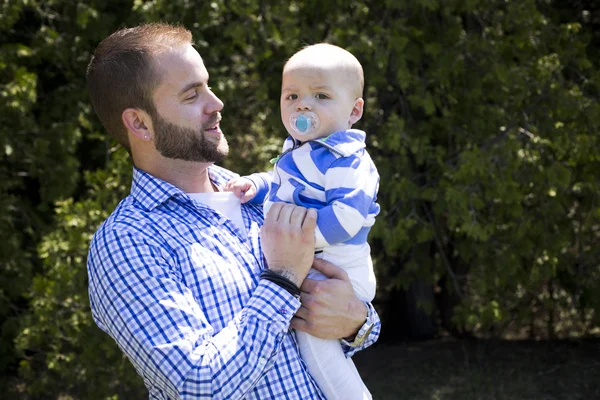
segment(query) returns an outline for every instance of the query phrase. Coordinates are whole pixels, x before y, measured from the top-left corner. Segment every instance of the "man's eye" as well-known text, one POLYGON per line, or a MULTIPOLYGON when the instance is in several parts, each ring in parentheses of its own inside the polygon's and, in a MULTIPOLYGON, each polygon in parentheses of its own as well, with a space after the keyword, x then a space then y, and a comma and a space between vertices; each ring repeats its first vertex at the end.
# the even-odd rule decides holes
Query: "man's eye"
POLYGON ((192 93, 184 99, 186 100, 184 101, 190 101, 196 99, 198 96, 197 92, 193 92, 195 93, 192 93))
POLYGON ((295 94, 291 94, 286 98, 289 100, 295 100, 299 97, 295 94))
POLYGON ((321 93, 319 93, 315 95, 316 98, 321 100, 328 99, 329 99, 329 96, 327 94, 321 93))

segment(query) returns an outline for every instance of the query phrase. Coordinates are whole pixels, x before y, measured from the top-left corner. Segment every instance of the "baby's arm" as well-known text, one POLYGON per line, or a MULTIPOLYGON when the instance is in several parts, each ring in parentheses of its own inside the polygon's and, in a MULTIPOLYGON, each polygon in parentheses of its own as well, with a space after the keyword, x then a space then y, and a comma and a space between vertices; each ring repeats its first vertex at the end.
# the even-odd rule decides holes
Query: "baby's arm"
POLYGON ((245 177, 238 177, 232 179, 228 181, 224 188, 224 191, 229 191, 234 193, 240 200, 242 204, 248 201, 253 199, 256 195, 257 189, 253 182, 249 179, 245 177))
POLYGON ((376 197, 379 181, 379 177, 376 168, 366 153, 362 158, 355 155, 339 158, 331 165, 325 173, 325 189, 327 206, 318 210, 316 237, 316 247, 318 248, 347 241, 352 238, 356 237, 357 243, 363 241, 361 230, 366 234, 374 221, 374 215, 378 213, 380 207, 376 202, 376 197))
MULTIPOLYGON (((264 202, 270 190, 272 181, 272 172, 261 172, 242 177, 235 178, 231 180, 225 185, 224 190, 233 192, 240 199, 242 204, 250 201, 253 204, 262 205, 264 202)), ((284 142, 282 152, 282 154, 292 147, 293 147, 294 143, 292 139, 288 137, 284 142)))
POLYGON ((248 176, 233 178, 224 186, 224 191, 229 191, 234 193, 240 200, 242 204, 250 201, 252 204, 262 204, 269 190, 271 179, 271 175, 268 173, 256 173, 248 176))

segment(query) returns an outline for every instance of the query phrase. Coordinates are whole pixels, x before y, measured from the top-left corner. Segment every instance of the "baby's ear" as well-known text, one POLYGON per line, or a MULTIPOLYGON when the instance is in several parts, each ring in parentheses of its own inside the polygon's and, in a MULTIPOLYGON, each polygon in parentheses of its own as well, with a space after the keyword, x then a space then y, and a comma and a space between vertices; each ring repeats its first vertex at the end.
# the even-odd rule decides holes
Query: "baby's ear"
POLYGON ((349 120, 349 122, 350 126, 354 124, 360 120, 363 114, 363 112, 364 100, 361 98, 357 98, 354 103, 349 120))

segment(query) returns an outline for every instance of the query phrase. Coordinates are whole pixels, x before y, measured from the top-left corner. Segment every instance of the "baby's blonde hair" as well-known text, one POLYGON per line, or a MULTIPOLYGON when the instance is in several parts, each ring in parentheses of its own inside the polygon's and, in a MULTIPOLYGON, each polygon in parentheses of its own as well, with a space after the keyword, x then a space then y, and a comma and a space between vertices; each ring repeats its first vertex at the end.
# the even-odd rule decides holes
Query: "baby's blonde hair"
POLYGON ((334 69, 342 73, 346 74, 347 81, 353 85, 351 89, 356 98, 362 97, 364 86, 364 76, 362 66, 355 56, 343 48, 327 43, 320 43, 307 46, 294 54, 286 63, 283 70, 284 74, 289 69, 299 67, 310 67, 319 69, 326 68, 334 69))

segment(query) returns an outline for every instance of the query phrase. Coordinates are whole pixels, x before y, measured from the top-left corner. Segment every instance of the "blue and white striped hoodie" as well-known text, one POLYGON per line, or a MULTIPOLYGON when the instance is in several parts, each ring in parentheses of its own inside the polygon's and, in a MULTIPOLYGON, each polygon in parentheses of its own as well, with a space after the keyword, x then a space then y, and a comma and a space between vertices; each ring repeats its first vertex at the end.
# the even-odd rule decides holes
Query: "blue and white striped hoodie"
POLYGON ((334 133, 328 137, 302 143, 289 136, 285 141, 282 155, 276 159, 274 171, 270 174, 266 173, 253 174, 248 177, 257 186, 257 194, 251 202, 264 203, 265 215, 273 202, 286 202, 317 209, 316 249, 336 244, 364 244, 380 208, 376 201, 379 179, 377 170, 365 148, 365 133, 359 130, 351 129, 334 133))

